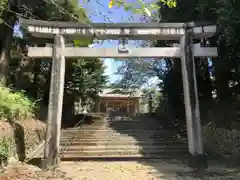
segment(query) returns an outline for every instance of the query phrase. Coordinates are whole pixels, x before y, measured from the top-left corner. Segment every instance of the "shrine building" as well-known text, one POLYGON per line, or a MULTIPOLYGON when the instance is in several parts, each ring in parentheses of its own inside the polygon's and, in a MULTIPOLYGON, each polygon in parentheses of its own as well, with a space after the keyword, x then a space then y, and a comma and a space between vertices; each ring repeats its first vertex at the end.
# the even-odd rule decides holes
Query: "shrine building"
POLYGON ((140 105, 140 99, 141 97, 140 92, 130 89, 104 89, 102 93, 99 93, 99 94, 95 102, 95 111, 101 113, 107 113, 112 110, 120 114, 126 114, 134 116, 139 113, 140 105))

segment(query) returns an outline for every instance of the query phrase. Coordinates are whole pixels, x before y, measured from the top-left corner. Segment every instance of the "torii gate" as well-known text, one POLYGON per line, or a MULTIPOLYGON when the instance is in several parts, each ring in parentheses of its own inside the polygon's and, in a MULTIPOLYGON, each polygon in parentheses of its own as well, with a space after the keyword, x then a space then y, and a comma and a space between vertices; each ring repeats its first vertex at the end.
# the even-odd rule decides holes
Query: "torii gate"
POLYGON ((216 32, 216 26, 208 23, 203 24, 194 22, 186 23, 165 23, 153 24, 149 23, 145 24, 130 23, 108 24, 103 23, 87 25, 75 22, 62 22, 34 20, 22 20, 21 22, 33 36, 44 38, 54 38, 54 47, 28 47, 28 56, 34 58, 44 57, 48 58, 52 58, 51 82, 50 91, 48 113, 48 128, 47 133, 51 138, 46 140, 44 157, 45 161, 48 165, 57 165, 60 159, 59 155, 60 131, 63 97, 65 66, 65 57, 70 58, 77 57, 116 58, 181 58, 184 93, 184 98, 186 115, 190 161, 190 166, 196 168, 205 166, 206 162, 204 157, 203 142, 202 138, 197 85, 196 78, 194 57, 215 57, 218 55, 216 47, 201 47, 200 44, 192 44, 193 39, 207 38, 213 36, 216 32), (72 47, 65 47, 64 38, 71 39, 80 39, 84 38, 113 39, 122 40, 118 48, 102 48, 72 47), (127 48, 126 43, 126 39, 137 40, 180 40, 180 47, 137 48, 127 48))

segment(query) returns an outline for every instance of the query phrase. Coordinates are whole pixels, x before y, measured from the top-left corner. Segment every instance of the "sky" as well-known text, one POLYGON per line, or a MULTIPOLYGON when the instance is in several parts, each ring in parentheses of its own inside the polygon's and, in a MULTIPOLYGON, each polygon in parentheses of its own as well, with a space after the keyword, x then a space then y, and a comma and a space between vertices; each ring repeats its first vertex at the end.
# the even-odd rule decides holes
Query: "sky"
MULTIPOLYGON (((92 22, 99 23, 110 23, 131 22, 140 22, 140 21, 137 15, 133 15, 131 12, 127 12, 122 8, 114 8, 110 9, 108 8, 108 4, 109 0, 93 0, 88 4, 84 3, 83 5, 86 10, 86 11, 92 22)), ((115 74, 115 71, 116 73, 118 67, 122 65, 122 61, 117 61, 113 59, 107 58, 103 59, 103 60, 106 66, 107 66, 105 74, 109 75, 110 79, 109 78, 110 83, 114 82, 120 78, 120 76, 115 74)), ((110 41, 105 41, 100 45, 95 45, 94 48, 100 48, 98 47, 105 48, 112 48, 117 47, 118 41, 112 41, 108 40, 110 41)), ((136 42, 133 42, 129 41, 129 45, 132 46, 136 46, 136 42)), ((82 0, 80 0, 81 4, 82 0)))

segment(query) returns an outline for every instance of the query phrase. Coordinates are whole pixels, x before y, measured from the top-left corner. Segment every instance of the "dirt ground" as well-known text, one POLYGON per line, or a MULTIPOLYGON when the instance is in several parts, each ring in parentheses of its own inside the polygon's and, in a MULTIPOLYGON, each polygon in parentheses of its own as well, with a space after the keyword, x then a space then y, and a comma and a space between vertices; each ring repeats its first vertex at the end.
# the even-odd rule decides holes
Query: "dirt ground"
MULTIPOLYGON (((17 121, 14 121, 23 127, 25 131, 31 130, 32 131, 36 130, 37 129, 42 129, 46 126, 45 123, 39 120, 31 119, 27 120, 17 121)), ((0 121, 0 137, 4 137, 2 136, 9 137, 14 136, 14 130, 10 123, 6 121, 0 121)))
POLYGON ((54 170, 48 171, 43 171, 39 168, 31 165, 23 164, 16 162, 12 162, 8 167, 4 173, 0 174, 0 180, 37 180, 45 180, 49 179, 56 180, 222 180, 236 180, 240 179, 240 174, 239 170, 235 169, 227 169, 220 167, 210 168, 208 171, 199 173, 193 173, 190 169, 185 166, 170 164, 163 162, 156 161, 148 162, 127 161, 97 162, 92 162, 62 162, 58 168, 54 170))

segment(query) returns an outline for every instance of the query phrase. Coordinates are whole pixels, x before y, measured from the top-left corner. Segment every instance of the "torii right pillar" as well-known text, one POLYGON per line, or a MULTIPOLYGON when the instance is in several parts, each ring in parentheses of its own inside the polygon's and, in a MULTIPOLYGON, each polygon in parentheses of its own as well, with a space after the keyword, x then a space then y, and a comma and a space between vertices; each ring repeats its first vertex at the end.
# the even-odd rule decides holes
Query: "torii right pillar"
POLYGON ((192 42, 193 38, 193 33, 192 29, 185 29, 185 35, 182 36, 180 40, 180 44, 182 55, 181 61, 184 96, 185 111, 186 115, 187 127, 188 138, 189 150, 189 166, 195 169, 203 169, 208 167, 206 158, 204 153, 202 135, 199 105, 198 93, 196 77, 194 57, 193 54, 193 46, 192 42))

